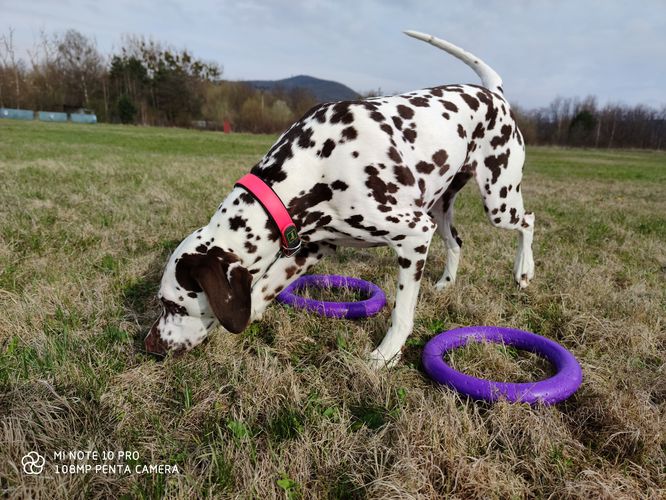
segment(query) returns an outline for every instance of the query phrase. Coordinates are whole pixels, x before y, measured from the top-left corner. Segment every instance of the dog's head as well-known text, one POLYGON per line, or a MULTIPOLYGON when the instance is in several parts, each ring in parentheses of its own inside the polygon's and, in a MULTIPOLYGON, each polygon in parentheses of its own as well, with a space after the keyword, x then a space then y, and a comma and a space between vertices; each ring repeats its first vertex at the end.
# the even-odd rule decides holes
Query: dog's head
POLYGON ((158 295, 163 308, 162 314, 154 324, 145 339, 146 351, 163 356, 168 351, 181 352, 189 350, 202 342, 210 331, 219 323, 228 331, 235 333, 243 332, 249 321, 251 312, 251 288, 252 276, 240 263, 238 256, 219 247, 202 245, 199 233, 193 233, 181 243, 171 256, 165 270, 158 295))

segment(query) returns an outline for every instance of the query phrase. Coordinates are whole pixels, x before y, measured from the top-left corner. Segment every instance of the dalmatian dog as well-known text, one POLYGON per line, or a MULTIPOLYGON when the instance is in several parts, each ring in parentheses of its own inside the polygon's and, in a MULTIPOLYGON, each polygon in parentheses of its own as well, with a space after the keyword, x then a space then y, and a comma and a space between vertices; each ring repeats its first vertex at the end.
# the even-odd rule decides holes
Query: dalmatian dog
POLYGON ((237 334, 261 314, 281 290, 338 246, 363 247, 390 245, 397 255, 398 281, 390 328, 378 347, 370 355, 370 362, 378 367, 395 363, 413 327, 413 317, 430 242, 436 231, 444 239, 447 249, 446 267, 436 286, 440 290, 455 283, 462 242, 453 225, 453 207, 457 193, 473 177, 478 184, 487 216, 494 227, 517 230, 519 238, 513 276, 521 288, 527 286, 535 273, 531 246, 535 217, 524 209, 520 186, 525 155, 524 142, 505 98, 499 75, 479 58, 448 42, 411 30, 405 34, 434 45, 468 64, 481 79, 482 85, 444 85, 394 96, 328 103, 315 106, 285 132, 251 171, 279 196, 299 231, 303 248, 293 256, 276 258, 280 249, 280 232, 260 203, 242 187, 236 186, 219 206, 207 225, 194 231, 175 249, 166 266, 158 295, 164 310, 145 339, 146 350, 157 354, 186 351, 201 343, 217 325, 237 334))

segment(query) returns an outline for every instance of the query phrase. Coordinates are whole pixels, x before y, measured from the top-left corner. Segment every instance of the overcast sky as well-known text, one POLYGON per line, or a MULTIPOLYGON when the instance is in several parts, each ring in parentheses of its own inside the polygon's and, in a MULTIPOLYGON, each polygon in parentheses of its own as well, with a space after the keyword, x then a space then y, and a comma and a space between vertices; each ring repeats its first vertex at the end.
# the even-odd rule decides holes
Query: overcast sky
POLYGON ((50 33, 73 28, 95 39, 102 54, 119 48, 122 34, 141 34, 193 52, 195 56, 221 64, 225 79, 278 79, 301 74, 339 81, 360 92, 381 88, 384 93, 402 92, 443 83, 476 82, 476 76, 464 65, 443 52, 400 33, 408 28, 436 35, 461 46, 488 62, 503 78, 505 91, 510 100, 525 107, 544 107, 556 96, 572 97, 593 94, 602 102, 642 103, 658 107, 666 104, 666 0, 485 0, 283 0, 0 0, 0 29, 5 33, 13 26, 17 45, 22 52, 31 47, 42 29, 50 33))

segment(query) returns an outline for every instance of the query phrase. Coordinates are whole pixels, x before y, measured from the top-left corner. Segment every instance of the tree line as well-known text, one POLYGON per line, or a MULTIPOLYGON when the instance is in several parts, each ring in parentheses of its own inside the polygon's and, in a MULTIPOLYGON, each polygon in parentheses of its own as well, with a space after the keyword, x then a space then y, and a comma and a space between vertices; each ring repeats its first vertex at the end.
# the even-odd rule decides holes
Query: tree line
MULTIPOLYGON (((228 121, 234 130, 258 133, 275 133, 284 130, 317 101, 309 92, 301 89, 261 91, 239 82, 224 81, 219 64, 198 59, 187 50, 177 50, 165 44, 138 36, 124 36, 119 49, 109 56, 101 55, 92 39, 74 30, 51 35, 42 32, 25 59, 18 57, 14 41, 14 31, 0 34, 0 106, 37 110, 71 112, 85 110, 96 113, 98 121, 163 126, 197 126, 219 130, 228 121)), ((581 98, 556 98, 548 107, 531 110, 514 107, 519 125, 528 144, 587 147, 665 149, 666 145, 666 105, 658 110, 641 105, 631 106, 616 104, 598 105, 594 97, 581 98)))
POLYGON ((583 99, 557 97, 548 107, 532 110, 516 109, 516 118, 527 144, 601 148, 627 148, 666 149, 666 104, 658 110, 642 105, 630 106, 619 104, 608 104, 602 107, 598 105, 595 97, 589 96, 583 99))
POLYGON ((187 50, 178 50, 156 41, 137 36, 124 36, 119 49, 107 57, 99 52, 94 41, 73 29, 61 34, 49 35, 43 32, 28 53, 27 60, 18 57, 14 41, 14 33, 11 29, 0 37, 0 107, 71 112, 82 110, 95 113, 99 121, 105 122, 165 126, 198 126, 217 129, 227 120, 235 130, 259 133, 277 132, 284 129, 314 104, 316 99, 308 92, 300 89, 290 90, 260 91, 242 83, 222 80, 222 69, 218 64, 197 58, 187 50))

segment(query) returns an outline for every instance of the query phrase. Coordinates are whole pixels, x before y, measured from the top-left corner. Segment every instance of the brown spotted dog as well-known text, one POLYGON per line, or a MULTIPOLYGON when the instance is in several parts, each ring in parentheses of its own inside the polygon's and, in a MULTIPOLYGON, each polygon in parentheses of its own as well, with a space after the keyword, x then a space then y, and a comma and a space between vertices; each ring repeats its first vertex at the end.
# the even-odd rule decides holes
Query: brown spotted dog
POLYGON ((426 258, 433 233, 437 232, 447 243, 447 264, 436 288, 445 288, 455 281, 462 242, 452 224, 455 195, 474 176, 484 201, 484 208, 493 226, 519 231, 519 243, 514 265, 514 279, 524 288, 535 273, 531 247, 535 215, 525 212, 520 188, 525 153, 523 140, 507 103, 497 73, 475 56, 443 40, 409 30, 408 35, 427 42, 459 58, 475 71, 484 85, 445 85, 400 95, 317 105, 287 130, 251 172, 262 179, 282 200, 299 230, 304 245, 296 256, 276 258, 280 248, 280 235, 274 223, 254 197, 240 187, 235 187, 215 212, 208 224, 192 233, 177 248, 167 263, 158 296, 164 310, 144 341, 148 352, 186 351, 202 342, 219 323, 227 331, 238 333, 259 316, 282 289, 339 245, 362 247, 388 245, 397 253, 398 283, 390 328, 379 346, 369 356, 377 367, 396 361, 413 326, 413 317, 426 258))

